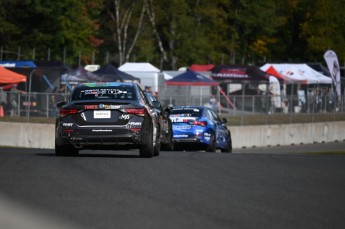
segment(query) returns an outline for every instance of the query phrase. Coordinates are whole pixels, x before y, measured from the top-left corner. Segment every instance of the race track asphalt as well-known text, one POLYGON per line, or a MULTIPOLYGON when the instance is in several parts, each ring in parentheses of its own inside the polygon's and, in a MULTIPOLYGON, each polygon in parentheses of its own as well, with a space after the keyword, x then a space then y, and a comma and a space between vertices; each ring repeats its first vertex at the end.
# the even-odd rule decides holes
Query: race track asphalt
POLYGON ((222 153, 207 153, 199 151, 162 151, 160 156, 152 158, 139 158, 137 150, 121 151, 82 151, 79 157, 54 157, 54 150, 11 148, 0 147, 0 228, 68 228, 72 229, 105 228, 163 228, 168 229, 250 228, 343 228, 345 224, 345 155, 338 153, 345 149, 345 142, 337 143, 264 148, 237 149, 232 154, 222 153))

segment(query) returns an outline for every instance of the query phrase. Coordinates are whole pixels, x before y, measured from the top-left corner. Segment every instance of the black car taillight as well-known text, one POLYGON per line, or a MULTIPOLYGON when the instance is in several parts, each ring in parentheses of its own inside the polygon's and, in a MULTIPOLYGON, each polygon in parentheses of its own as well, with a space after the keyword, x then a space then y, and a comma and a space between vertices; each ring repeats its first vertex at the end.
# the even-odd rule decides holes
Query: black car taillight
POLYGON ((61 109, 59 112, 59 113, 61 117, 65 117, 69 115, 78 113, 78 110, 76 109, 61 109))
POLYGON ((132 114, 140 116, 145 116, 146 114, 146 109, 144 108, 126 108, 125 107, 124 112, 128 114, 132 114))

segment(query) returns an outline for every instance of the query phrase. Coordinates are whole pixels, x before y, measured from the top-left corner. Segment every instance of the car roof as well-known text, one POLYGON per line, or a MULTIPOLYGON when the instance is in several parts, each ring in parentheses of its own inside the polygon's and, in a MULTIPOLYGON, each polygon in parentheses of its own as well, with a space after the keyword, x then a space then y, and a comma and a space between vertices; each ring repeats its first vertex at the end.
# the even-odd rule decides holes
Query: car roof
POLYGON ((206 108, 205 106, 176 106, 172 108, 175 109, 197 109, 202 110, 206 108))

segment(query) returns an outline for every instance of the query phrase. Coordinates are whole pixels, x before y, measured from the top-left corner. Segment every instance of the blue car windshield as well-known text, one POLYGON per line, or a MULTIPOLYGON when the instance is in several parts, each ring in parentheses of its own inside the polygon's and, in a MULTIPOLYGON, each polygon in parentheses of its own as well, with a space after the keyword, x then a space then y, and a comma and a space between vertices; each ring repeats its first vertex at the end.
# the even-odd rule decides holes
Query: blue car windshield
POLYGON ((135 95, 133 87, 127 86, 120 86, 118 87, 115 86, 111 87, 95 87, 81 88, 74 92, 72 96, 72 100, 84 100, 111 99, 132 100, 136 99, 136 95, 135 95))
POLYGON ((202 114, 202 110, 197 108, 185 108, 181 109, 173 109, 170 114, 171 117, 200 117, 202 114))

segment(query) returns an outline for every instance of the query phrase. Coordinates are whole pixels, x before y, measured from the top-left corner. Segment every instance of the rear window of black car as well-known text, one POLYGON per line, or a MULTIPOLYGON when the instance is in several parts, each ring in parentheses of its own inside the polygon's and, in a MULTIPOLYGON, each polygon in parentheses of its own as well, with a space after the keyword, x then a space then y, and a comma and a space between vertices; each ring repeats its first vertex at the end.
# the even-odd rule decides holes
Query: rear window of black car
POLYGON ((173 117, 200 117, 202 114, 202 110, 197 108, 185 108, 183 109, 174 109, 170 112, 170 116, 173 117))
POLYGON ((134 90, 134 88, 130 86, 121 86, 117 87, 115 86, 113 87, 104 87, 80 88, 75 91, 72 96, 72 100, 89 100, 106 99, 133 100, 137 99, 134 90))

